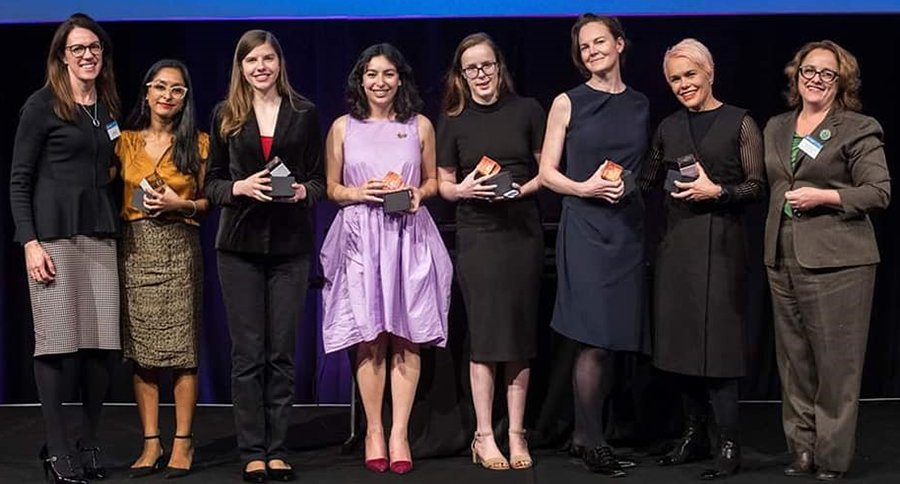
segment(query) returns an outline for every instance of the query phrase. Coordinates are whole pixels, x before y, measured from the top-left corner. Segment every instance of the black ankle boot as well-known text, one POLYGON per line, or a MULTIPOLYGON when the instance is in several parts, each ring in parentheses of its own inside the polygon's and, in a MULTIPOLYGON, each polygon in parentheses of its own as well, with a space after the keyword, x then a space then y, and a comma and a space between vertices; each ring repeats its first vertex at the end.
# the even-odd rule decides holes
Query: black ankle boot
POLYGON ((706 426, 707 420, 705 417, 695 416, 690 416, 684 433, 672 451, 657 460, 658 465, 663 466, 677 465, 700 460, 706 459, 710 457, 711 447, 706 426))
POLYGON ((100 447, 84 447, 80 441, 79 441, 76 446, 80 454, 83 467, 84 476, 90 480, 102 480, 106 478, 108 474, 100 459, 100 447))
POLYGON ((714 468, 704 470, 700 475, 700 479, 705 480, 711 480, 731 476, 739 471, 741 463, 741 452, 740 445, 736 439, 729 438, 722 435, 719 440, 719 451, 716 457, 716 463, 714 468))
POLYGON ((80 466, 77 465, 72 455, 54 456, 49 455, 46 445, 41 448, 39 456, 42 461, 46 480, 52 484, 88 484, 88 481, 81 476, 80 472, 80 466))

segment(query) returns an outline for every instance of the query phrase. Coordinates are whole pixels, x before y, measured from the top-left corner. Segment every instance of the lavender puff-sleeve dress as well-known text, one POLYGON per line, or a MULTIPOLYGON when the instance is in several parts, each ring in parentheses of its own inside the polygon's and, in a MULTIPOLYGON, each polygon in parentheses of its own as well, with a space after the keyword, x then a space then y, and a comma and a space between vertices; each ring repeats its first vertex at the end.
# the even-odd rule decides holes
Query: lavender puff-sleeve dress
MULTIPOLYGON (((361 203, 342 207, 333 222, 323 243, 320 256, 325 278, 323 293, 323 339, 325 352, 330 353, 364 342, 374 341, 383 331, 423 345, 446 346, 452 264, 439 233, 427 209, 421 206, 416 213, 385 214, 380 204, 361 203)), ((409 186, 419 186, 421 179, 421 148, 415 116, 406 122, 375 120, 360 121, 348 115, 344 143, 343 185, 360 186, 372 178, 383 178, 390 170, 400 174, 409 186)))

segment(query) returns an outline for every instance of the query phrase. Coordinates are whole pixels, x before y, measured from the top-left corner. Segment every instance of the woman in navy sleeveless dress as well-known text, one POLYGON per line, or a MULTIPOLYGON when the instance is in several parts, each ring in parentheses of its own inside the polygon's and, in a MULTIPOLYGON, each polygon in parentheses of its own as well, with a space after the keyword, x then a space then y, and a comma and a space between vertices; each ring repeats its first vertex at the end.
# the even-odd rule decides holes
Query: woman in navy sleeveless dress
POLYGON ((557 332, 579 343, 580 348, 573 369, 575 421, 571 447, 591 471, 614 476, 623 476, 622 463, 614 456, 603 435, 601 411, 613 379, 613 351, 647 352, 643 312, 643 203, 630 173, 638 173, 648 142, 649 103, 645 96, 625 85, 621 77, 620 62, 625 46, 624 33, 618 19, 584 13, 572 28, 572 57, 587 82, 558 96, 552 105, 542 153, 541 175, 544 185, 564 196, 557 243, 558 290, 552 325, 557 332), (626 170, 622 179, 611 182, 600 177, 607 160, 620 164, 626 170), (559 168, 564 147, 566 155, 565 171, 559 168))

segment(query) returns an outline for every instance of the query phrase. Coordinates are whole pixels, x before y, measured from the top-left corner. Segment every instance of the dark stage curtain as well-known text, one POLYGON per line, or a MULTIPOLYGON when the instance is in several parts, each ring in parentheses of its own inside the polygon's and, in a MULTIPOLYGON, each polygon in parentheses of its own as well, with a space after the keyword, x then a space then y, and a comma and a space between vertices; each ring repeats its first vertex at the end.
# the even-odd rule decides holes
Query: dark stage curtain
MULTIPOLYGON (((547 109, 555 95, 582 82, 568 57, 571 18, 505 18, 499 19, 170 22, 105 23, 115 43, 116 76, 126 111, 132 106, 142 74, 157 58, 172 57, 184 60, 191 70, 198 110, 204 121, 225 92, 235 43, 242 32, 255 27, 271 30, 278 36, 286 52, 288 71, 296 88, 320 106, 323 133, 333 119, 345 112, 343 94, 347 73, 362 48, 385 40, 399 46, 413 66, 431 120, 437 117, 442 78, 457 42, 467 34, 483 30, 493 35, 503 49, 520 93, 537 98, 547 109)), ((821 16, 634 17, 623 20, 631 41, 624 69, 626 83, 649 96, 654 123, 678 107, 660 71, 664 49, 685 37, 697 37, 711 48, 716 60, 715 92, 722 101, 748 108, 761 127, 770 116, 785 110, 783 66, 802 43, 829 37, 857 54, 862 68, 864 112, 876 117, 885 127, 889 164, 900 127, 900 102, 894 91, 900 63, 895 46, 900 45, 900 15, 821 16)), ((42 85, 46 52, 55 24, 0 26, 0 41, 14 65, 6 70, 0 104, 0 396, 0 402, 36 402, 31 366, 33 339, 21 248, 12 242, 12 223, 8 208, 9 162, 19 109, 29 94, 42 85)), ((474 426, 469 401, 464 312, 455 293, 448 350, 424 351, 424 369, 411 425, 417 456, 461 450, 474 426)), ((543 192, 540 205, 547 230, 547 267, 542 294, 539 358, 535 359, 527 419, 535 442, 549 444, 564 441, 571 415, 570 367, 573 349, 548 328, 555 290, 553 252, 559 198, 543 192)), ((900 397, 900 329, 895 323, 900 306, 895 245, 898 210, 893 207, 875 217, 882 254, 863 387, 864 397, 900 397)), ((747 305, 749 374, 742 383, 742 397, 749 399, 778 399, 779 391, 761 246, 764 206, 751 209, 751 296, 747 305)), ((673 401, 667 381, 636 356, 620 355, 618 386, 608 412, 615 424, 610 431, 616 436, 645 436, 665 432, 665 414, 653 402, 673 401)), ((297 365, 297 403, 348 402, 351 388, 348 360, 344 354, 323 356, 320 340, 321 305, 318 289, 309 292, 308 310, 298 334, 297 365)), ((203 402, 229 402, 229 343, 212 246, 218 218, 214 212, 203 221, 202 236, 206 267, 204 325, 202 331, 201 398, 203 402)), ((453 208, 438 200, 428 203, 452 248, 453 208)), ((111 400, 132 401, 127 365, 118 369, 111 400)), ((316 240, 321 241, 337 208, 325 202, 316 212, 316 240)), ((651 201, 648 210, 651 243, 656 239, 652 229, 660 219, 659 206, 651 201)), ((315 284, 320 272, 314 267, 310 276, 315 284)), ((497 408, 506 406, 500 396, 497 408)))

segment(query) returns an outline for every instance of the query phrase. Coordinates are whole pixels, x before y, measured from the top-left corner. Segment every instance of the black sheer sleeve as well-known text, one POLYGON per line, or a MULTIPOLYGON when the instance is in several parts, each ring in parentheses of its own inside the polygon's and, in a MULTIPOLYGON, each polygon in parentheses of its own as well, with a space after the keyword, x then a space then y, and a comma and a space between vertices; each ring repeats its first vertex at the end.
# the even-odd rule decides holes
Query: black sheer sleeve
POLYGON ((762 199, 765 193, 765 172, 763 142, 761 133, 757 125, 749 115, 745 115, 742 121, 739 138, 740 159, 745 176, 745 181, 735 185, 722 185, 727 195, 726 200, 731 203, 747 203, 762 199))
POLYGON ((663 160, 663 151, 661 133, 658 128, 653 138, 644 163, 641 170, 639 184, 642 191, 648 191, 657 187, 661 184, 665 174, 665 163, 663 160))

